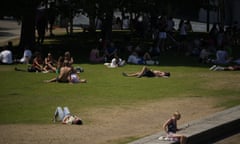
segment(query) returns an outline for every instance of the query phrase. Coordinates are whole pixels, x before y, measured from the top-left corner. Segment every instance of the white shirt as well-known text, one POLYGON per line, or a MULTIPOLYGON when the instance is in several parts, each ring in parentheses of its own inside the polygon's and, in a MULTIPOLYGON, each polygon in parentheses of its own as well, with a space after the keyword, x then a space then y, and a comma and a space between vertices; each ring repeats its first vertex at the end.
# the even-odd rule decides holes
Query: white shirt
POLYGON ((9 50, 3 50, 0 54, 0 59, 2 63, 8 64, 12 64, 13 63, 12 56, 12 52, 9 50))
POLYGON ((21 58, 20 62, 24 63, 28 61, 26 60, 30 60, 32 56, 32 54, 31 50, 27 49, 23 51, 25 52, 24 53, 22 58, 21 58), (26 59, 27 58, 29 59, 26 59))
POLYGON ((126 62, 134 64, 138 64, 140 60, 137 56, 133 55, 131 55, 128 57, 128 61, 126 62))
POLYGON ((228 54, 226 51, 222 50, 218 50, 216 53, 216 59, 217 57, 216 61, 217 63, 222 64, 226 64, 228 61, 227 62, 228 54))
POLYGON ((74 83, 79 83, 80 81, 76 73, 72 73, 70 76, 71 78, 71 82, 74 83))

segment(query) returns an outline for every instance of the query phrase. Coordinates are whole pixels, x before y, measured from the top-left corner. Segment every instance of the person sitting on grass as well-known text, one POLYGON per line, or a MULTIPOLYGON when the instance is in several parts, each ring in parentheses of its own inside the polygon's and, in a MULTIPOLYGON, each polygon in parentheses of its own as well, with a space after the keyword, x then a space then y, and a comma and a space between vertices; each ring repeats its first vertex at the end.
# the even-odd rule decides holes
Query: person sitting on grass
POLYGON ((43 66, 43 61, 41 55, 41 53, 40 52, 36 52, 35 55, 35 59, 34 57, 33 62, 31 66, 28 70, 30 72, 40 72, 44 71, 43 66))
POLYGON ((20 60, 19 59, 20 63, 26 64, 29 64, 30 59, 31 61, 32 56, 32 52, 27 46, 24 50, 23 56, 20 60))
POLYGON ((47 56, 44 60, 44 68, 43 69, 47 72, 56 72, 56 67, 57 61, 53 59, 51 52, 50 54, 49 52, 47 56))
POLYGON ((175 141, 179 141, 180 143, 181 144, 186 144, 187 142, 187 137, 181 134, 179 134, 175 133, 181 129, 178 129, 177 126, 177 121, 180 120, 181 116, 181 115, 177 110, 170 119, 169 119, 163 124, 163 128, 164 130, 167 134, 167 138, 171 139, 175 141))
POLYGON ((96 47, 92 49, 90 53, 89 58, 90 62, 95 63, 99 63, 104 62, 104 57, 106 56, 102 55, 104 56, 100 56, 100 52, 98 48, 99 47, 96 47))
POLYGON ((60 69, 60 71, 59 75, 55 78, 48 80, 44 81, 48 83, 53 82, 71 83, 86 83, 86 80, 84 79, 81 80, 77 74, 72 66, 70 66, 69 61, 65 60, 64 59, 63 65, 60 69))
POLYGON ((103 64, 109 68, 114 68, 121 67, 125 65, 125 60, 123 60, 116 55, 115 55, 113 59, 112 58, 111 63, 105 63, 103 64))
POLYGON ((7 46, 3 47, 3 49, 0 53, 0 64, 13 64, 13 56, 12 51, 9 50, 7 46))
POLYGON ((152 70, 148 68, 145 66, 144 66, 141 71, 134 73, 127 73, 123 72, 123 74, 122 72, 123 76, 132 77, 139 77, 137 78, 146 77, 170 77, 170 72, 165 72, 158 70, 152 70))
POLYGON ((67 60, 70 66, 74 63, 74 60, 69 51, 66 51, 64 54, 64 60, 67 60))
POLYGON ((59 121, 63 123, 61 124, 70 124, 70 125, 72 124, 81 125, 83 124, 82 119, 78 117, 75 115, 73 115, 71 114, 69 109, 67 108, 69 107, 64 107, 62 110, 62 108, 58 106, 54 114, 53 122, 59 121))
POLYGON ((72 68, 69 64, 67 60, 64 60, 63 65, 60 69, 59 75, 55 78, 48 80, 44 81, 49 83, 52 82, 59 82, 68 83, 69 81, 69 79, 68 78, 72 70, 72 68))

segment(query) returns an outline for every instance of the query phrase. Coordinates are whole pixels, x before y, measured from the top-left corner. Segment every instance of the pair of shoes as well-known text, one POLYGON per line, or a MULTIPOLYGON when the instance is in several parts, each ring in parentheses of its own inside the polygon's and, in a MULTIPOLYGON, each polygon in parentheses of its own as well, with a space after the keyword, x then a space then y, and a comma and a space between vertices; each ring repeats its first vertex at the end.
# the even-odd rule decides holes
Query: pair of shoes
POLYGON ((210 70, 214 70, 217 66, 218 65, 213 65, 213 66, 208 69, 210 70))
POLYGON ((164 140, 165 137, 161 136, 157 139, 162 140, 164 140))
POLYGON ((42 71, 42 73, 49 73, 49 71, 42 71))
POLYGON ((157 139, 161 140, 166 141, 171 141, 172 139, 173 138, 162 136, 157 139))

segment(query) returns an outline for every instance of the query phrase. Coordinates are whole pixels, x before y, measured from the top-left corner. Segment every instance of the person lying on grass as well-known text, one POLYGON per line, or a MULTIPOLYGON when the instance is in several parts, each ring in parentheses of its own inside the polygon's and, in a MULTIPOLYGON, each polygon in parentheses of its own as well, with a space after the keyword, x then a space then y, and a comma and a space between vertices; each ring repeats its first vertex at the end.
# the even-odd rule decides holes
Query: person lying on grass
POLYGON ((123 74, 122 72, 123 76, 131 77, 135 77, 139 78, 144 77, 170 77, 170 72, 165 72, 158 70, 152 70, 148 68, 145 66, 144 66, 141 71, 133 73, 127 73, 123 72, 123 74))
POLYGON ((63 63, 63 65, 60 69, 60 71, 59 75, 55 78, 49 79, 51 80, 49 80, 44 81, 48 83, 52 82, 56 82, 69 83, 85 83, 87 82, 86 79, 80 79, 80 78, 72 66, 69 65, 68 61, 65 60, 63 63))
POLYGON ((209 70, 216 71, 239 71, 240 70, 240 66, 238 65, 228 66, 224 67, 222 66, 213 65, 213 66, 209 68, 209 70))
POLYGON ((67 108, 69 107, 65 107, 63 108, 59 106, 58 106, 54 114, 53 122, 57 122, 58 121, 63 123, 61 124, 68 124, 72 125, 70 124, 82 125, 83 123, 81 118, 75 115, 73 115, 71 114, 69 109, 67 108))

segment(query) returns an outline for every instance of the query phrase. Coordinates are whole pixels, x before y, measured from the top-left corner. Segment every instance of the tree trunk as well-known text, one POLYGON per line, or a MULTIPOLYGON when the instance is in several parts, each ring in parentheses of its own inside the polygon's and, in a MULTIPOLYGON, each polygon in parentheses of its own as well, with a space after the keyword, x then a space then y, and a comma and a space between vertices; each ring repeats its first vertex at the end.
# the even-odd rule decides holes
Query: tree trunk
POLYGON ((32 3, 34 4, 29 5, 27 9, 27 10, 24 11, 22 17, 22 22, 21 33, 20 38, 19 47, 22 48, 28 47, 32 49, 33 47, 34 49, 35 41, 35 27, 36 11, 36 4, 32 3))
POLYGON ((102 33, 103 37, 103 39, 106 41, 112 40, 112 27, 113 15, 113 11, 107 11, 106 16, 105 20, 104 18, 102 33))
POLYGON ((29 11, 26 11, 23 16, 22 19, 21 33, 19 46, 22 48, 26 47, 33 48, 34 48, 35 42, 35 10, 34 8, 29 11))
POLYGON ((96 31, 95 17, 93 16, 89 16, 89 24, 88 31, 91 33, 95 33, 96 31))

